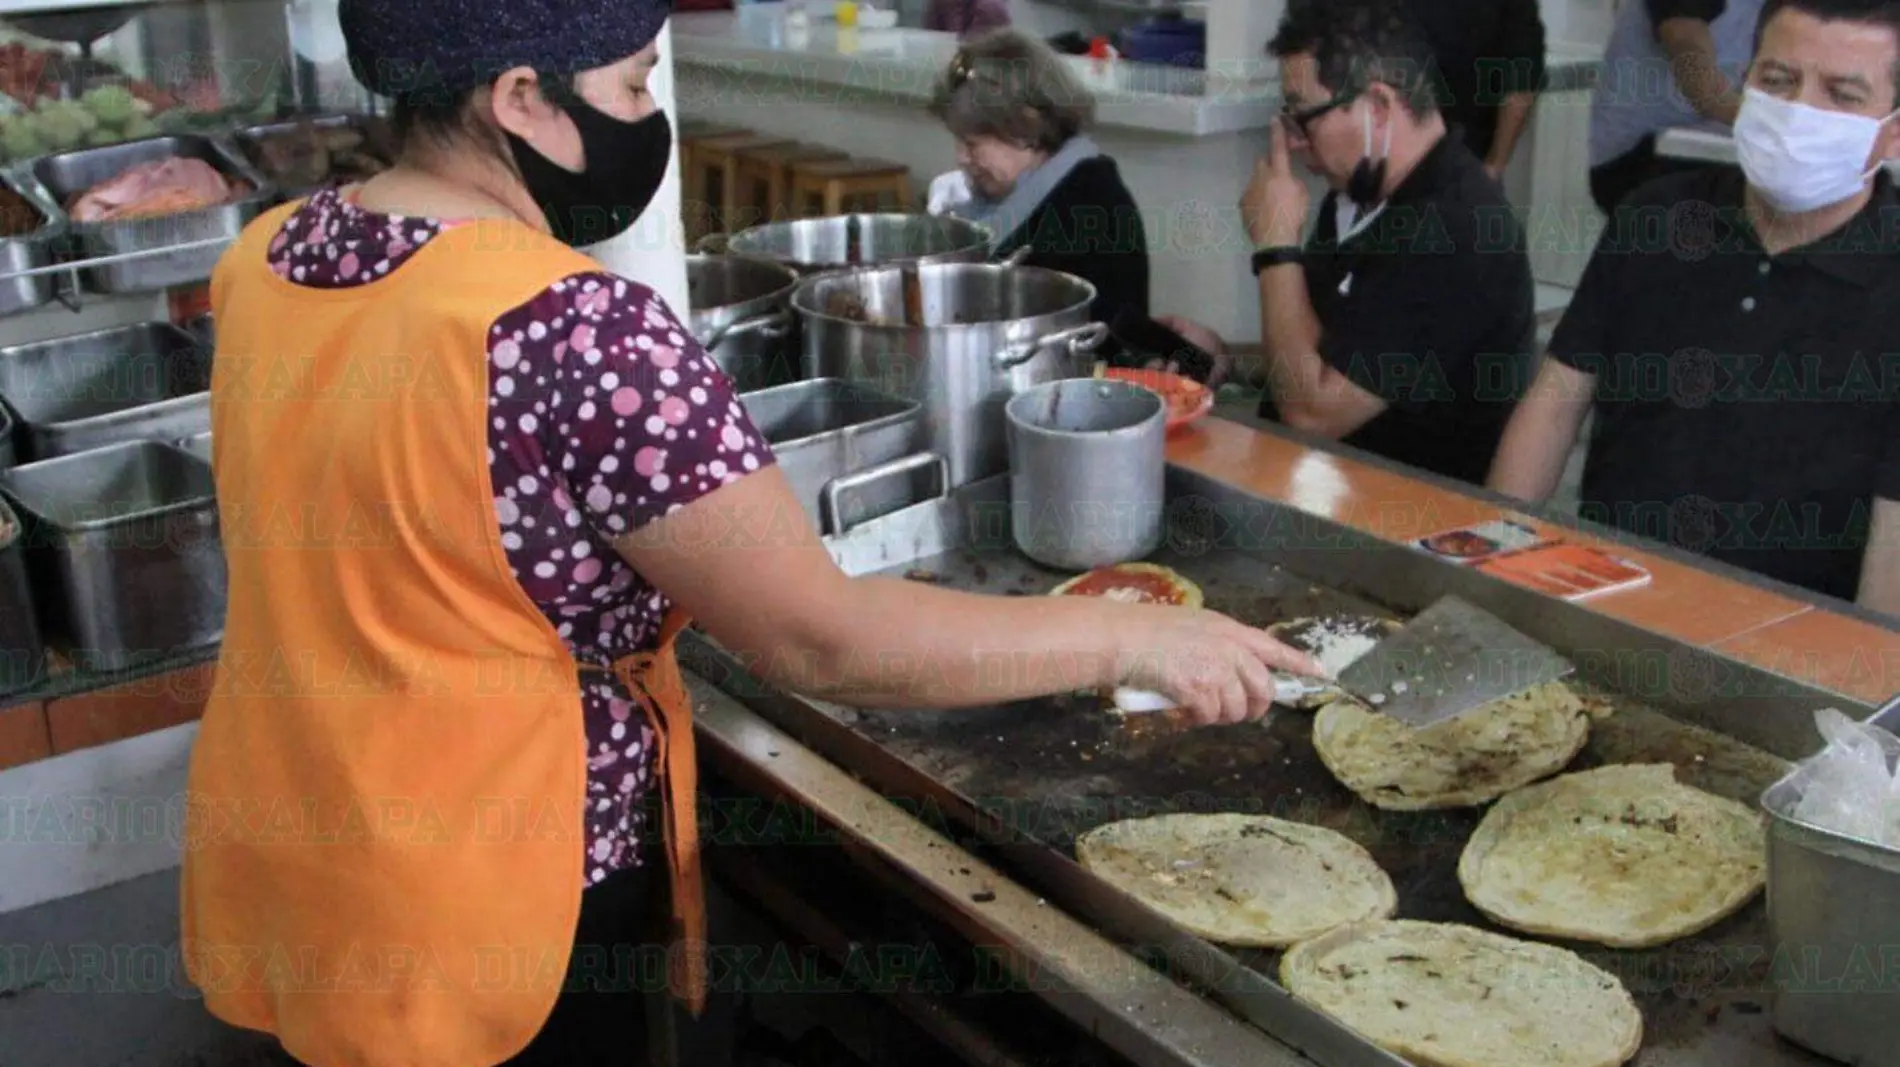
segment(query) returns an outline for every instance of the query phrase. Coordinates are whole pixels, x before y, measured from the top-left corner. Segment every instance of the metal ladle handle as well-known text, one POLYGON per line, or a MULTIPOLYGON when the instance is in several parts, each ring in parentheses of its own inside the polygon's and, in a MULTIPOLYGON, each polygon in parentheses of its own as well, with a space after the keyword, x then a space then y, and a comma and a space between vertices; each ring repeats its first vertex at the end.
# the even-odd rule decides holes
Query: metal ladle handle
POLYGON ((726 340, 754 333, 761 333, 769 339, 780 339, 788 335, 791 325, 791 312, 787 309, 780 309, 764 314, 741 320, 715 330, 701 341, 701 347, 710 352, 726 340))

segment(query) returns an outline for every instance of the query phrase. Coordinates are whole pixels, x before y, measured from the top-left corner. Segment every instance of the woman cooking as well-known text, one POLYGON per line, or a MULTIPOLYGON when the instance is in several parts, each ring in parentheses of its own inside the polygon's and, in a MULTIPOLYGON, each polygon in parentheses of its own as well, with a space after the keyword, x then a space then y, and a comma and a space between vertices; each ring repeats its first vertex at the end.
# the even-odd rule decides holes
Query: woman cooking
POLYGON ((1149 260, 1144 226, 1136 205, 1115 164, 1084 131, 1094 115, 1089 93, 1049 49, 1015 30, 1001 30, 964 44, 936 88, 930 109, 956 139, 958 168, 933 185, 933 209, 987 225, 994 235, 992 254, 999 259, 1028 246, 1027 264, 1069 273, 1091 283, 1098 292, 1090 313, 1099 322, 1113 322, 1123 310, 1146 316, 1149 304, 1149 260))
POLYGON ((356 76, 395 104, 399 164, 359 186, 329 189, 257 219, 214 275, 216 476, 231 583, 226 636, 192 761, 182 911, 187 969, 214 1014, 275 1035, 294 1059, 321 1067, 432 1067, 629 1062, 642 1046, 642 986, 609 960, 677 938, 667 986, 696 1008, 705 986, 690 710, 672 648, 689 615, 772 683, 845 702, 951 708, 1124 683, 1165 690, 1205 723, 1261 716, 1274 695, 1269 666, 1313 674, 1317 664, 1215 613, 1088 599, 982 597, 888 579, 849 579, 832 564, 729 385, 664 301, 572 249, 625 231, 653 197, 670 162, 670 125, 646 91, 666 0, 343 0, 340 16, 356 76))

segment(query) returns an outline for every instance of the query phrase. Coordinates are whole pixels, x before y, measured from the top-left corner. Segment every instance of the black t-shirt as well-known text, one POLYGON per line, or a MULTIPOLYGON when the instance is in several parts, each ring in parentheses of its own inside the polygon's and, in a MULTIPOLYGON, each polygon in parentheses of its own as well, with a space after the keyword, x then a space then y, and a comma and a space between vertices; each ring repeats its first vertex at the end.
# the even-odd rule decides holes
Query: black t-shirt
POLYGON ((1150 266, 1143 219, 1112 158, 1101 156, 1080 162, 997 248, 1001 258, 1027 244, 1033 249, 1024 264, 1068 273, 1092 284, 1098 290, 1090 312, 1095 322, 1113 322, 1118 312, 1129 309, 1145 317, 1149 310, 1150 266))
MULTIPOLYGON (((1345 444, 1462 481, 1482 484, 1531 362, 1535 340, 1534 287, 1520 227, 1501 189, 1464 144, 1448 136, 1430 151, 1365 227, 1339 241, 1335 193, 1321 203, 1318 228, 1305 253, 1305 279, 1321 328, 1320 357, 1355 384, 1386 401, 1389 407, 1343 440, 1345 444)), ((1278 417, 1270 395, 1260 406, 1263 418, 1278 417)))
POLYGON ((1596 422, 1582 493, 1583 516, 1838 598, 1855 597, 1874 497, 1900 499, 1900 243, 1900 199, 1883 176, 1868 207, 1840 231, 1815 243, 1768 257, 1742 213, 1744 178, 1731 166, 1658 179, 1632 193, 1605 232, 1550 346, 1551 356, 1595 377, 1596 422))
POLYGON ((1432 49, 1439 69, 1438 97, 1448 123, 1461 129, 1468 146, 1482 159, 1492 148, 1500 105, 1510 94, 1539 91, 1545 72, 1546 35, 1537 0, 1411 0, 1407 9, 1432 49))

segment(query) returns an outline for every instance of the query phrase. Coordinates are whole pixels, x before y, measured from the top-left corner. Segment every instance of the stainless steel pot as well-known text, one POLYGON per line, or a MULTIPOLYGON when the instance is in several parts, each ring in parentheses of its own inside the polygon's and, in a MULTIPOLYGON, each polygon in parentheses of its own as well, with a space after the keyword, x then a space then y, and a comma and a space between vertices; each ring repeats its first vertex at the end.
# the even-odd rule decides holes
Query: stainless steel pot
POLYGON ((785 305, 800 277, 792 269, 767 260, 740 256, 688 256, 690 329, 739 392, 748 392, 795 380, 796 372, 795 351, 790 341, 792 319, 785 305))
POLYGON ((1130 383, 1112 380, 1077 379, 1045 383, 1010 399, 1005 410, 1010 460, 1012 535, 1019 550, 1034 561, 1053 568, 1078 571, 1140 559, 1156 550, 1163 536, 1166 406, 1157 393, 1130 383))
POLYGON ((950 217, 904 214, 859 214, 769 223, 726 236, 715 235, 729 253, 771 259, 806 274, 865 266, 902 264, 981 263, 988 259, 992 233, 986 226, 950 217))
POLYGON ((803 376, 851 379, 922 403, 924 410, 924 449, 947 459, 953 488, 1005 472, 1009 465, 1002 410, 1010 396, 1043 382, 1089 375, 1093 365, 1088 355, 1107 335, 1106 327, 1086 319, 1095 288, 1075 277, 1046 269, 991 265, 947 264, 912 268, 886 267, 831 273, 806 279, 793 294, 792 306, 800 321, 803 376))

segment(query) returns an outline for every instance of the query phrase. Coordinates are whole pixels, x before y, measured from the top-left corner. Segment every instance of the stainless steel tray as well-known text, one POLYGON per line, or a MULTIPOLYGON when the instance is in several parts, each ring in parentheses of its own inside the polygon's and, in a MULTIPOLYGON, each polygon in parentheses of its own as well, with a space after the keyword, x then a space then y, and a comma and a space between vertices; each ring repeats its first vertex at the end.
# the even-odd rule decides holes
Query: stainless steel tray
POLYGON ((58 205, 51 202, 33 180, 14 171, 0 172, 0 181, 10 191, 22 197, 42 215, 43 225, 31 234, 0 238, 0 317, 42 306, 56 296, 56 276, 52 273, 23 275, 19 273, 52 265, 66 235, 65 217, 58 205))
MULTIPOLYGON (((1070 856, 1076 835, 1113 819, 1165 811, 1267 811, 1336 828, 1366 846, 1394 878, 1402 917, 1490 926, 1464 899, 1454 868, 1479 812, 1387 813, 1365 806, 1331 778, 1312 751, 1309 716, 1286 711, 1269 723, 1146 738, 1089 702, 1050 700, 954 712, 850 710, 771 690, 710 641, 692 634, 681 652, 688 667, 877 789, 947 823, 1052 902, 1132 945, 1239 1016, 1326 1067, 1393 1067, 1400 1062, 1325 1015, 1292 999, 1277 983, 1275 954, 1216 947, 1084 871, 1070 856)), ((1579 765, 1653 760, 1673 763, 1684 781, 1722 795, 1749 799, 1786 771, 1812 707, 1851 702, 1529 591, 1171 466, 1168 477, 1170 535, 1156 559, 1200 583, 1210 607, 1254 624, 1331 611, 1415 612, 1443 595, 1457 594, 1572 657, 1586 699, 1616 712, 1597 726, 1579 765)), ((1740 914, 1695 938, 1643 953, 1569 945, 1622 978, 1644 1011, 1648 1034, 1637 1067, 1806 1067, 1823 1061, 1777 1040, 1769 1024, 1766 909, 1758 899, 1740 914)), ((912 578, 992 594, 1040 596, 1065 576, 1034 565, 1014 551, 1006 477, 967 485, 945 500, 915 505, 826 540, 846 573, 912 578)))
POLYGON ((209 429, 210 351, 188 333, 165 322, 151 322, 0 349, 0 401, 15 415, 27 459, 42 460, 124 441, 146 439, 174 440, 209 429))
POLYGON ((0 499, 0 696, 22 691, 35 685, 44 674, 45 653, 27 574, 23 525, 4 499, 0 499))
MULTIPOLYGON (((1769 788, 1760 800, 1769 817, 1768 905, 1772 958, 1787 965, 1778 969, 1786 983, 1775 991, 1772 1012, 1775 1029, 1790 1040, 1837 1060, 1866 1067, 1900 1067, 1900 1013, 1896 1013, 1894 985, 1876 976, 1893 962, 1894 945, 1900 945, 1900 849, 1854 838, 1796 819, 1793 813, 1811 778, 1813 768, 1803 766, 1769 788)), ((1900 699, 1895 699, 1868 721, 1900 734, 1900 699)))
MULTIPOLYGON (((923 436, 921 404, 843 379, 811 379, 740 394, 739 399, 749 417, 768 441, 801 506, 822 532, 838 532, 838 523, 871 518, 894 510, 917 498, 903 477, 928 463, 921 459, 901 468, 889 465, 916 453, 923 436), (837 516, 838 504, 826 507, 827 488, 843 478, 854 476, 854 511, 837 516)), ((842 501, 842 494, 833 493, 832 500, 842 501)))
POLYGON ((76 254, 85 258, 141 254, 139 258, 87 267, 80 274, 87 288, 100 293, 144 292, 206 280, 229 241, 277 195, 274 187, 228 141, 195 135, 171 135, 58 154, 36 160, 29 171, 40 196, 62 206, 62 218, 74 240, 76 254), (137 165, 177 156, 205 161, 229 178, 250 183, 251 193, 220 205, 151 218, 97 223, 75 222, 66 217, 63 210, 88 189, 137 165))
POLYGON ((281 184, 266 166, 261 155, 261 143, 271 137, 293 132, 306 125, 318 128, 350 127, 362 132, 367 140, 375 140, 370 124, 374 119, 368 116, 340 113, 319 115, 255 125, 238 130, 232 138, 252 168, 276 185, 281 195, 293 199, 306 196, 324 187, 328 181, 309 184, 281 184))
POLYGON ((26 521, 34 596, 47 629, 69 641, 76 662, 86 670, 113 671, 215 642, 222 634, 227 581, 210 469, 204 462, 171 445, 143 440, 0 471, 0 489, 26 521))

